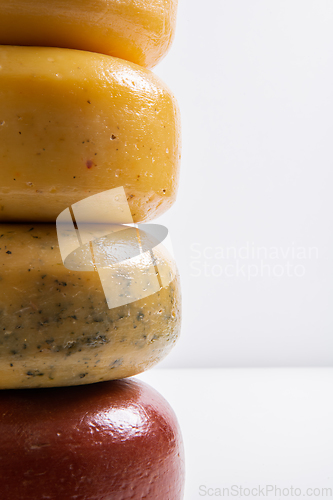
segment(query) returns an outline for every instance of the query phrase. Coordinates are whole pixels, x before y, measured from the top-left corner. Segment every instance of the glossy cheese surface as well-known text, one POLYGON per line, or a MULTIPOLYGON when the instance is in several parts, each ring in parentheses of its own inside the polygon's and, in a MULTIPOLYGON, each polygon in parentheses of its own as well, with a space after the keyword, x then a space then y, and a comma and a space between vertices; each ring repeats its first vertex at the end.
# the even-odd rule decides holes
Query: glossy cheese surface
POLYGON ((66 0, 35 0, 31 2, 24 0, 0 0, 0 44, 60 47, 78 49, 106 54, 130 61, 148 68, 153 67, 167 52, 172 42, 175 28, 177 0, 66 0))
MULTIPOLYGON (((120 306, 109 309, 97 271, 71 271, 64 266, 59 249, 55 225, 30 225, 0 224, 0 389, 77 385, 132 376, 147 369, 167 355, 177 340, 180 330, 180 306, 181 301, 178 275, 173 260, 166 252, 153 250, 160 275, 169 275, 170 283, 142 299, 120 306)), ((138 273, 146 271, 147 263, 141 254, 128 274, 126 266, 115 269, 114 274, 117 282, 116 293, 123 294, 138 287, 137 281, 138 273)), ((149 289, 152 279, 148 276, 145 288, 149 289)))
POLYGON ((0 54, 0 221, 31 221, 54 222, 59 213, 75 202, 92 195, 120 186, 124 186, 134 222, 151 220, 168 209, 176 198, 180 156, 180 127, 177 103, 169 90, 153 73, 138 66, 109 56, 67 49, 1 46, 0 54))
POLYGON ((128 380, 100 383, 93 386, 9 391, 0 391, 0 469, 1 497, 5 500, 144 500, 182 500, 184 490, 184 450, 179 426, 173 411, 161 395, 146 384, 132 379, 128 380))

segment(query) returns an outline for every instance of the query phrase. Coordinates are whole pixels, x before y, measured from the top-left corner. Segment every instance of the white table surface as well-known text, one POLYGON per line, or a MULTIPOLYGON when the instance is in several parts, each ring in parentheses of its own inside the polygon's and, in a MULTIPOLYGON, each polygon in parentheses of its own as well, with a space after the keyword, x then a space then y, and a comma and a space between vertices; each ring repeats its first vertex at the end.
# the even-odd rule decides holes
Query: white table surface
POLYGON ((186 458, 186 483, 185 500, 196 500, 202 498, 224 498, 286 498, 293 497, 322 498, 333 498, 333 368, 261 369, 154 369, 137 377, 148 383, 160 392, 172 406, 178 418, 184 438, 186 458))

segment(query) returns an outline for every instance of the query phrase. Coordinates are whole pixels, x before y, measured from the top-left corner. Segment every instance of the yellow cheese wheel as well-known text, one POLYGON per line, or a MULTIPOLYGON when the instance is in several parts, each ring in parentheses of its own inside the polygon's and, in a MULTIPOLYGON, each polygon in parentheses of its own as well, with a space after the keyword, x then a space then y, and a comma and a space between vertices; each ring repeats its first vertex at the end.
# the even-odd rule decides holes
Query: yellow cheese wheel
POLYGON ((176 18, 177 0, 66 0, 35 0, 31 2, 24 0, 0 0, 0 44, 60 47, 85 50, 110 55, 136 63, 148 68, 153 67, 166 54, 173 40, 176 18))
POLYGON ((98 271, 70 270, 64 266, 60 252, 55 224, 0 224, 0 389, 77 385, 131 376, 147 369, 166 356, 177 340, 180 329, 180 292, 178 274, 173 260, 165 249, 159 245, 153 249, 154 264, 150 270, 145 253, 109 270, 108 281, 113 284, 114 294, 130 296, 131 303, 109 308, 98 271), (153 286, 157 273, 165 286, 153 286))
POLYGON ((31 221, 54 222, 59 213, 72 204, 91 195, 120 186, 124 186, 134 222, 150 220, 166 211, 176 199, 180 153, 180 127, 177 103, 169 90, 153 73, 134 64, 110 56, 69 49, 1 46, 0 54, 0 221, 31 221))

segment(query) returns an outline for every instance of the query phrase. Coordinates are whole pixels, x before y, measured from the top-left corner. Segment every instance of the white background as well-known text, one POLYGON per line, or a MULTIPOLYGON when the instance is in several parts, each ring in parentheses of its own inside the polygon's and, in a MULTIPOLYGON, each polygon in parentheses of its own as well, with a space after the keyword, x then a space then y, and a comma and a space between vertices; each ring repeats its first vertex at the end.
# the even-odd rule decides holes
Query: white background
POLYGON ((332 366, 333 356, 333 2, 328 0, 180 0, 175 42, 170 52, 154 71, 168 84, 178 99, 182 113, 183 151, 180 189, 176 205, 158 221, 169 228, 182 281, 183 297, 183 325, 181 338, 177 346, 160 367, 332 366), (262 253, 254 259, 246 252, 259 247, 268 255, 261 270, 262 253), (221 255, 229 246, 237 257, 221 255), (193 248, 207 253, 198 257, 193 248), (248 273, 259 275, 249 278, 248 273))
POLYGON ((333 434, 332 430, 333 412, 332 398, 333 368, 280 369, 182 369, 150 370, 138 376, 158 390, 168 401, 176 413, 182 432, 185 448, 186 479, 184 500, 198 500, 203 497, 212 498, 262 500, 331 500, 333 495, 333 434), (218 489, 226 488, 224 495, 210 495, 218 489), (253 490, 259 486, 264 489, 264 496, 253 490), (273 491, 268 489, 266 494, 266 486, 275 486, 273 491))

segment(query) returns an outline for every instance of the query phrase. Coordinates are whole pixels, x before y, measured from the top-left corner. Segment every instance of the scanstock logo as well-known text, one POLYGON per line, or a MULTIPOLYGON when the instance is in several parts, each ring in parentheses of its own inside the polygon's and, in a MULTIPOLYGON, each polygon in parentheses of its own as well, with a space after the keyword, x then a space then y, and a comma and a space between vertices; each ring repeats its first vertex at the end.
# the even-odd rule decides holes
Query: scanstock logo
POLYGON ((98 272, 109 309, 125 305, 158 292, 163 287, 168 286, 175 276, 175 268, 173 264, 172 249, 167 228, 158 224, 134 224, 124 188, 120 187, 99 193, 79 201, 59 214, 56 221, 57 234, 61 256, 65 267, 72 271, 93 271, 98 272))

